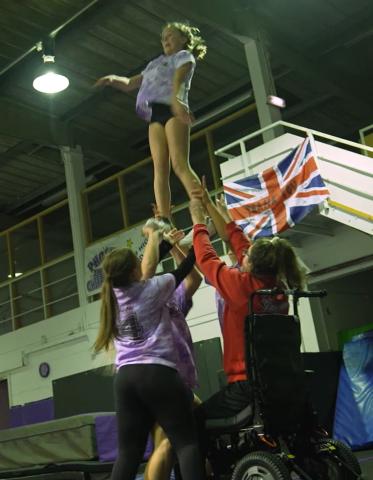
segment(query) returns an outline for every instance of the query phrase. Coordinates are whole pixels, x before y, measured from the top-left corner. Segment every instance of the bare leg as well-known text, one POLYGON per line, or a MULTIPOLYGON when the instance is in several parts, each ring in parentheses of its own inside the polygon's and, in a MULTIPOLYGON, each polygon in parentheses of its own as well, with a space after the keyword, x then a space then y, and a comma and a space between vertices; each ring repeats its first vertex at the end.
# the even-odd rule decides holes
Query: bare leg
POLYGON ((165 128, 159 123, 154 122, 149 125, 149 142, 154 168, 154 193, 158 211, 161 216, 169 218, 170 216, 170 197, 171 197, 169 181, 170 171, 170 167, 169 152, 165 132, 165 128))
POLYGON ((144 475, 144 480, 169 480, 175 459, 173 453, 171 445, 162 428, 157 423, 152 432, 154 446, 154 450, 147 463, 144 475))
POLYGON ((189 153, 190 131, 189 126, 183 123, 177 118, 173 117, 166 123, 165 130, 173 170, 182 183, 188 194, 191 198, 191 190, 196 187, 196 181, 199 186, 200 182, 198 177, 191 167, 189 161, 189 153))

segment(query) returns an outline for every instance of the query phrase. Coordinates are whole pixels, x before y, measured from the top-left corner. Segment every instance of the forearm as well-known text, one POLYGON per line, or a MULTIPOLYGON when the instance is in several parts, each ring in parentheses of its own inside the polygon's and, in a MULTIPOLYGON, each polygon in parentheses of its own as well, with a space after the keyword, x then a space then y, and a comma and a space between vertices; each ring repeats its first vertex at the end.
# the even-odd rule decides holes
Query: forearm
POLYGON ((210 241, 207 229, 201 224, 194 225, 194 235, 193 242, 196 256, 196 260, 198 267, 206 278, 208 278, 210 284, 216 286, 215 276, 223 263, 218 256, 210 241))
POLYGON ((123 77, 115 75, 113 75, 110 84, 112 87, 125 92, 133 91, 139 87, 141 83, 142 77, 141 75, 137 75, 132 77, 123 77))
POLYGON ((196 258, 195 255, 193 247, 191 247, 187 255, 180 264, 177 268, 177 269, 171 272, 175 277, 176 283, 176 287, 186 278, 189 273, 193 270, 196 258))
POLYGON ((149 235, 147 243, 145 247, 143 257, 141 263, 142 279, 145 280, 153 277, 156 271, 157 266, 159 262, 159 233, 156 231, 149 235))
POLYGON ((223 241, 227 242, 228 240, 228 236, 226 232, 226 225, 230 222, 221 215, 214 203, 210 200, 206 205, 206 207, 207 211, 213 222, 217 232, 219 236, 223 241))
MULTIPOLYGON (((187 297, 191 298, 200 285, 203 277, 195 265, 191 271, 187 276, 184 281, 185 288, 187 297)), ((183 260, 184 260, 188 253, 188 249, 184 247, 184 248, 177 245, 171 250, 171 254, 175 261, 176 265, 180 265, 183 260)))
POLYGON ((171 254, 177 266, 183 261, 186 256, 188 252, 183 249, 177 245, 174 245, 174 246, 171 251, 171 254))
POLYGON ((251 243, 240 227, 236 225, 232 220, 231 222, 226 225, 226 234, 232 249, 236 257, 239 264, 241 265, 243 258, 251 244, 251 243))
POLYGON ((173 249, 173 245, 166 240, 163 239, 159 245, 159 261, 160 261, 173 249))

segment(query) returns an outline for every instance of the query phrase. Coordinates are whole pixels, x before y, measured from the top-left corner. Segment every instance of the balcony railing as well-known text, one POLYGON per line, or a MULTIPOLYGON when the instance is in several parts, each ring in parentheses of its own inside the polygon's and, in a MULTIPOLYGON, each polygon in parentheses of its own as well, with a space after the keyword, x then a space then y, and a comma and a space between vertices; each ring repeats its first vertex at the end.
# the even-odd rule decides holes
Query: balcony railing
MULTIPOLYGON (((68 203, 67 199, 26 220, 0 233, 0 334, 4 334, 50 317, 79 306, 68 203)), ((147 157, 142 160, 103 180, 81 191, 85 224, 86 246, 132 228, 141 223, 149 216, 151 211, 149 205, 153 200, 153 190, 151 168, 151 157, 147 157)), ((209 189, 215 192, 221 191, 220 174, 218 160, 214 153, 215 149, 223 145, 233 138, 237 138, 240 129, 246 132, 245 117, 256 113, 256 104, 250 104, 238 111, 196 132, 191 134, 191 162, 199 175, 206 174, 209 189)), ((190 228, 190 217, 187 211, 186 193, 177 181, 172 188, 176 205, 174 209, 174 220, 179 228, 186 229, 190 228)), ((168 258, 163 261, 164 272, 174 267, 172 259, 168 258)), ((225 247, 220 241, 216 241, 216 247, 221 254, 225 253, 225 247)))

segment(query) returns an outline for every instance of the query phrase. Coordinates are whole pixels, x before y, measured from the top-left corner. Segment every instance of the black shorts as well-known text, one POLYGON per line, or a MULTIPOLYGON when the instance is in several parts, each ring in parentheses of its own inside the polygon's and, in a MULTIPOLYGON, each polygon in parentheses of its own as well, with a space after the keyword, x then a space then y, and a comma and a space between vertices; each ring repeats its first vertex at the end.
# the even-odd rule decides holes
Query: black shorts
POLYGON ((169 120, 174 117, 174 116, 169 105, 158 103, 153 103, 152 106, 152 113, 150 123, 155 123, 155 122, 159 123, 164 126, 165 126, 168 121, 169 120))

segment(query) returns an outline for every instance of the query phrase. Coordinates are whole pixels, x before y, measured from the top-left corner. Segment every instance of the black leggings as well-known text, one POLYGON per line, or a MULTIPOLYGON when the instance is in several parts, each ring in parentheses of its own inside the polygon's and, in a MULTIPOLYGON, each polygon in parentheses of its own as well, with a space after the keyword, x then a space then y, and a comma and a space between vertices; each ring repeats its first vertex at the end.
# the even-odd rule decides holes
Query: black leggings
POLYGON ((138 468, 142 460, 149 432, 156 421, 163 428, 177 456, 183 480, 201 480, 205 478, 202 458, 198 448, 197 436, 190 398, 190 391, 184 384, 176 370, 162 365, 144 364, 126 365, 120 368, 115 378, 115 389, 118 430, 118 457, 113 468, 112 480, 131 480, 135 479, 138 468))

